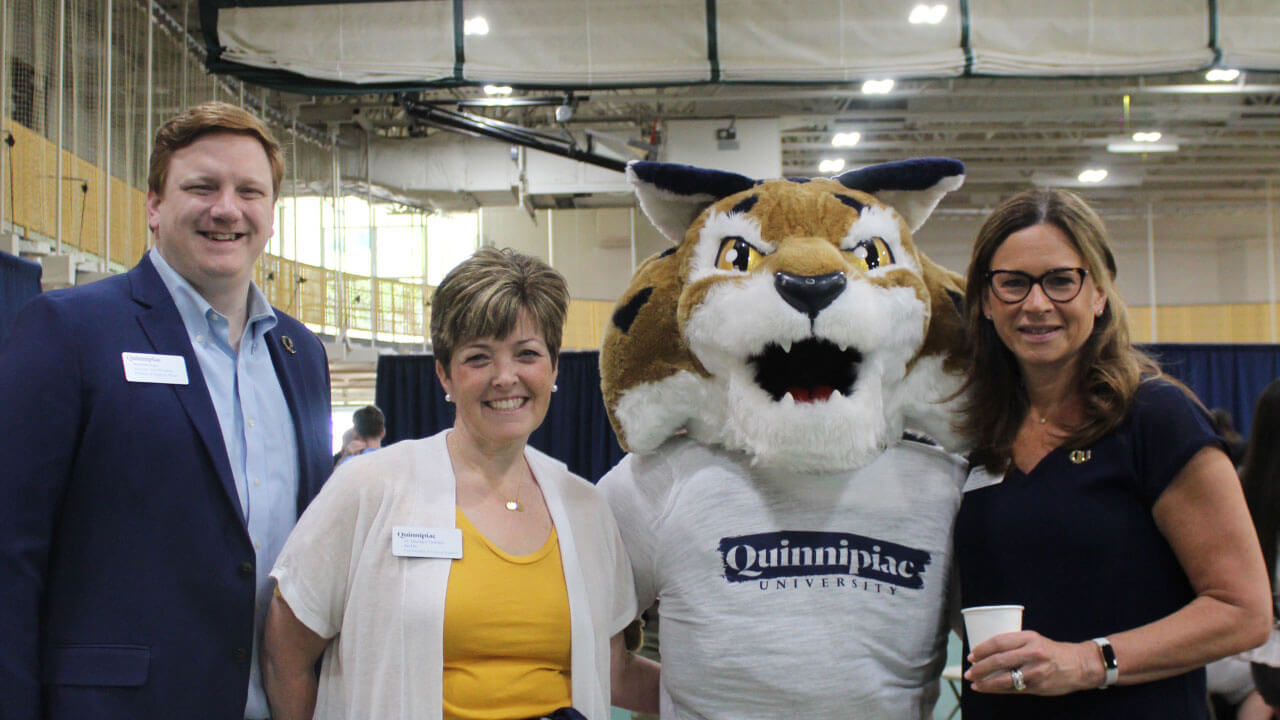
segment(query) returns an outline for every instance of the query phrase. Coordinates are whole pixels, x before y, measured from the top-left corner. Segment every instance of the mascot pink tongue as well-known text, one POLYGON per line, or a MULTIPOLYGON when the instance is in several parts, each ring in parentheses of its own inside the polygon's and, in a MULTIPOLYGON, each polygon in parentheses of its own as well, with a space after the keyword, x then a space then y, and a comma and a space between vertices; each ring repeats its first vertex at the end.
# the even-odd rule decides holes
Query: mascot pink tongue
POLYGON ((815 387, 811 391, 802 387, 794 386, 788 390, 796 402, 815 402, 828 400, 834 389, 824 385, 815 387))
POLYGON ((639 608, 660 601, 664 717, 778 718, 791 715, 896 720, 931 717, 946 645, 945 603, 951 554, 951 530, 965 473, 951 425, 959 380, 962 280, 918 252, 911 236, 945 194, 963 182, 963 166, 955 160, 928 158, 871 166, 833 178, 756 180, 735 174, 664 163, 632 163, 627 172, 646 215, 676 246, 644 262, 616 307, 600 359, 606 408, 619 440, 631 453, 599 483, 613 508, 633 566, 639 608))

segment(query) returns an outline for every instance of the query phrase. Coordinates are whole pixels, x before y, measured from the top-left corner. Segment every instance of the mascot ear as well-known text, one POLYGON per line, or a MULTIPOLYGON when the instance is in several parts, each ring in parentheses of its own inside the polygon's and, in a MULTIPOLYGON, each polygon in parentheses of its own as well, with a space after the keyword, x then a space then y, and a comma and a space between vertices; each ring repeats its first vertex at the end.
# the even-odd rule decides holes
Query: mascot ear
POLYGON ((833 179, 846 187, 873 195, 895 209, 906 221, 913 233, 922 225, 945 194, 959 188, 964 181, 964 165, 956 160, 944 158, 920 158, 874 165, 841 174, 833 179))
POLYGON ((634 188, 643 212, 662 233, 676 245, 683 241, 685 232, 693 221, 706 207, 723 198, 753 187, 758 182, 740 174, 699 168, 681 164, 638 161, 628 163, 626 173, 628 181, 634 188))

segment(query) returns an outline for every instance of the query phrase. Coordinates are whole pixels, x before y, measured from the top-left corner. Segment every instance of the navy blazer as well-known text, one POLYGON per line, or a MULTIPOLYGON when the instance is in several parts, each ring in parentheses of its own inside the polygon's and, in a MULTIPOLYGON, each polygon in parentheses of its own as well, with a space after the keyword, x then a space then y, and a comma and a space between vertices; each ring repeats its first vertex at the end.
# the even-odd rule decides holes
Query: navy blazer
MULTIPOLYGON (((254 626, 255 552, 245 525, 215 410, 176 306, 151 262, 145 257, 130 273, 34 298, 21 311, 0 354, 0 719, 243 718, 254 626), (179 355, 185 359, 189 385, 125 382, 121 352, 179 355)), ((299 322, 276 310, 280 323, 267 335, 271 356, 297 431, 297 456, 278 459, 300 467, 297 510, 300 514, 332 470, 328 364, 322 343, 299 322)))

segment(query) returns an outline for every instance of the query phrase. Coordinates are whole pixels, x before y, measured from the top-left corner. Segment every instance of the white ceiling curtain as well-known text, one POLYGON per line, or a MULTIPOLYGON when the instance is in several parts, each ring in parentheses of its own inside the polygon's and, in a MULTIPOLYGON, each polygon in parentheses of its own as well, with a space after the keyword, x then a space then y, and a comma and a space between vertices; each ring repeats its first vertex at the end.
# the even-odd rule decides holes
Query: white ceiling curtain
POLYGON ((1219 63, 1256 70, 1280 70, 1280 15, 1273 0, 971 0, 963 17, 957 0, 943 0, 950 10, 938 25, 910 25, 906 17, 911 3, 865 0, 601 0, 464 0, 465 17, 484 16, 490 34, 463 37, 461 74, 456 65, 454 3, 440 0, 406 0, 399 2, 319 2, 313 5, 241 6, 219 10, 217 32, 224 59, 255 67, 293 72, 315 80, 366 83, 494 82, 565 87, 684 84, 713 80, 755 82, 843 82, 878 77, 952 77, 966 73, 1009 76, 1085 76, 1147 74, 1201 69, 1219 63))

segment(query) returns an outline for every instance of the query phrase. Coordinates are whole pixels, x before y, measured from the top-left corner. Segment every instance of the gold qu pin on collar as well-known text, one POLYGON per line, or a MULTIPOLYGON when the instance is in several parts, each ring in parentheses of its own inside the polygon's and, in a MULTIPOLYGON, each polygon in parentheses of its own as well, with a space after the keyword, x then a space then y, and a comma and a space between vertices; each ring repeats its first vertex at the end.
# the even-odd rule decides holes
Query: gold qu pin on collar
POLYGON ((286 351, 292 354, 296 354, 296 348, 293 341, 290 337, 286 335, 281 337, 281 342, 286 351))
POLYGON ((1074 464, 1082 464, 1089 461, 1091 458, 1091 450, 1074 450, 1069 453, 1069 460, 1074 464))

